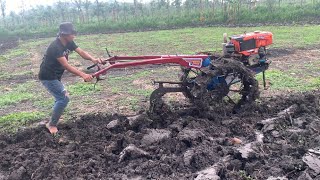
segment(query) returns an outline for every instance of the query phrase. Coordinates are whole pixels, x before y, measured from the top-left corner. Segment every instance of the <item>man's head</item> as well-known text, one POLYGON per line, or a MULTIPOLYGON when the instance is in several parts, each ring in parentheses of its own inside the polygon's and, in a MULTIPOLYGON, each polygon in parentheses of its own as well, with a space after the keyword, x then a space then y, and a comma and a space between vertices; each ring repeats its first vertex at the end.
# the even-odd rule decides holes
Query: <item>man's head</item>
POLYGON ((67 22, 63 22, 65 23, 61 23, 59 27, 59 31, 58 36, 59 36, 68 42, 70 42, 74 40, 75 36, 77 33, 72 24, 73 23, 67 22))

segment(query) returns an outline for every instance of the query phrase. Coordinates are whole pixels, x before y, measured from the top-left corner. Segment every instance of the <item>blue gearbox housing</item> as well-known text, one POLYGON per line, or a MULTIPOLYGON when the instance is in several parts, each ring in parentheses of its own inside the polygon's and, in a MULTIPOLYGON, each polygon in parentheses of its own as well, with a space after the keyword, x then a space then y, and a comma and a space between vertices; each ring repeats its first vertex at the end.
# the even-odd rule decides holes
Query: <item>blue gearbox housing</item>
POLYGON ((210 82, 209 82, 207 86, 207 90, 211 91, 212 90, 216 89, 218 86, 223 85, 227 86, 227 83, 225 77, 221 76, 216 76, 212 78, 210 82))

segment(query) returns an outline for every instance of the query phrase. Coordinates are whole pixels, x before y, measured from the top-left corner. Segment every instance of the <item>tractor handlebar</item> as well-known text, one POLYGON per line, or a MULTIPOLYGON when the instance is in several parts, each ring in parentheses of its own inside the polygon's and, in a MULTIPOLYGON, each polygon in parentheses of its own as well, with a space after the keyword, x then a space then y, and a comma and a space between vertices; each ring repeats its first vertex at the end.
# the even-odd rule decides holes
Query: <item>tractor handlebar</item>
MULTIPOLYGON (((87 70, 89 70, 97 66, 98 66, 98 70, 100 70, 100 66, 99 68, 98 63, 92 65, 88 67, 87 66, 87 70)), ((109 51, 108 50, 107 46, 105 49, 107 54, 109 57, 110 59, 112 57, 109 51)), ((103 60, 103 63, 101 64, 105 65, 107 62, 107 60, 103 60)))
POLYGON ((87 66, 87 70, 89 70, 97 66, 99 64, 94 64, 88 67, 87 66))

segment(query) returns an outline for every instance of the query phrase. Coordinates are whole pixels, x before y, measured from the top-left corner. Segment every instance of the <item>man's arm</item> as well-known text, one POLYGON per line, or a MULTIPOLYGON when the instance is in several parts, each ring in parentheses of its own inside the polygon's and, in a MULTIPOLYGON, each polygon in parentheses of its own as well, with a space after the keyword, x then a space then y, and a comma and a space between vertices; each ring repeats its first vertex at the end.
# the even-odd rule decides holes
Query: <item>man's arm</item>
POLYGON ((59 63, 67 70, 72 73, 81 77, 87 82, 92 80, 93 79, 92 75, 88 74, 85 73, 70 65, 65 57, 60 57, 62 58, 58 58, 59 63))
POLYGON ((96 64, 99 63, 101 64, 102 63, 101 59, 97 58, 94 58, 87 52, 78 47, 78 48, 75 49, 76 52, 84 59, 89 60, 96 64))

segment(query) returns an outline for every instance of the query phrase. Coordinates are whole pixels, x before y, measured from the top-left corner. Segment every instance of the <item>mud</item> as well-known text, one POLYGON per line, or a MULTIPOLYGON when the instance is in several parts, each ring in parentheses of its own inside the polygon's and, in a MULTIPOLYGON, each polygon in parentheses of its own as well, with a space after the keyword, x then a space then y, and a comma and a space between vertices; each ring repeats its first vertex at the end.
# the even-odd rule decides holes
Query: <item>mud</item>
POLYGON ((136 116, 128 117, 116 114, 90 114, 80 117, 76 117, 69 122, 60 125, 60 134, 53 137, 42 127, 22 129, 16 134, 12 135, 0 134, 0 179, 107 179, 219 179, 277 179, 320 179, 318 149, 320 142, 320 117, 319 100, 320 92, 308 92, 276 97, 245 106, 236 114, 231 113, 232 107, 225 106, 222 114, 221 108, 213 109, 204 115, 190 107, 175 107, 175 110, 154 118, 143 113, 136 116), (242 141, 234 141, 233 138, 237 138, 242 141))
POLYGON ((0 39, 0 55, 6 51, 10 49, 12 49, 18 46, 18 39, 16 38, 8 38, 10 39, 6 39, 4 40, 0 39))

